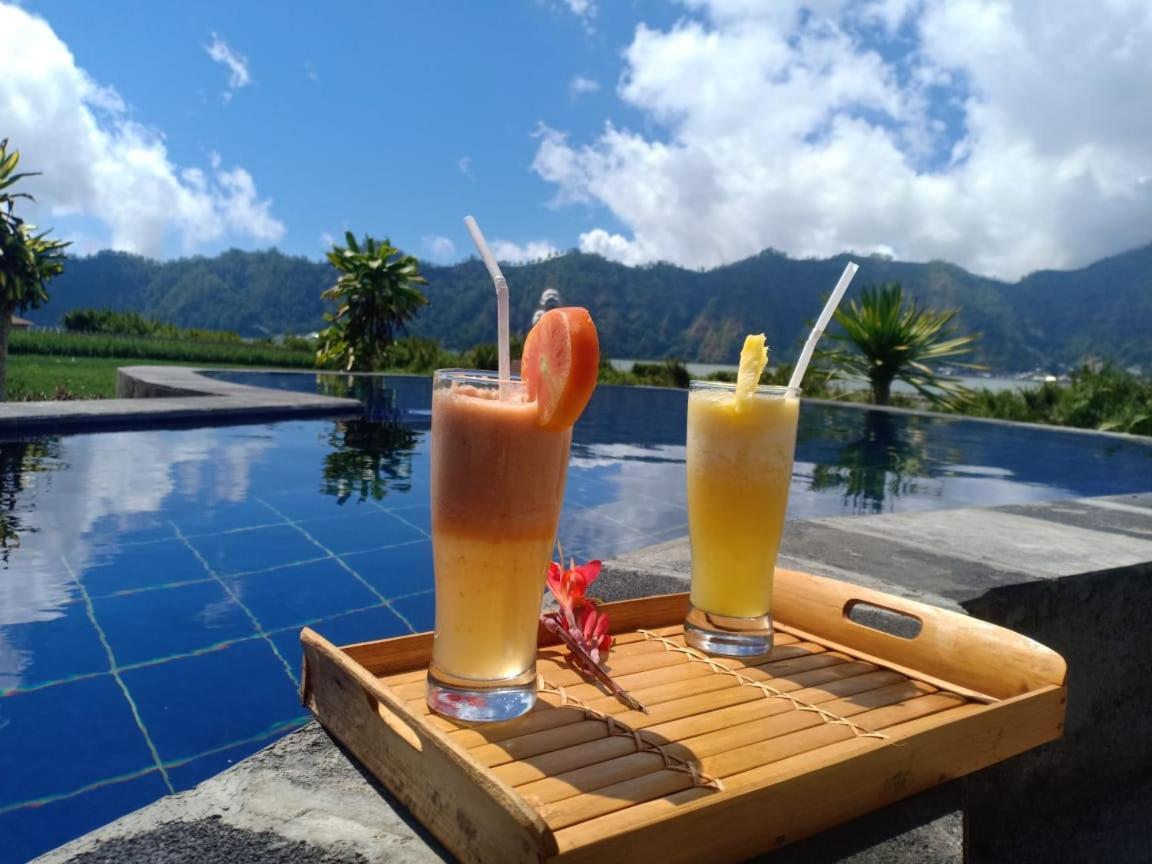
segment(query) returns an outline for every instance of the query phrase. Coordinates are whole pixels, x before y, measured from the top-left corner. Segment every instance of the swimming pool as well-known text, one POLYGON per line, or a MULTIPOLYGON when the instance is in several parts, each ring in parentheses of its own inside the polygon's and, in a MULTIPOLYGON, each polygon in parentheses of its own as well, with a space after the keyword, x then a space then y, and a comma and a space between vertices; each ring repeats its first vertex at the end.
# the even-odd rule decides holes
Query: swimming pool
MULTIPOLYGON (((381 422, 312 420, 236 426, 43 437, 0 446, 0 861, 22 861, 174 790, 187 789, 305 721, 297 699, 300 625, 309 624, 339 644, 429 629, 432 619, 427 443, 430 391, 428 378, 391 377, 363 382, 381 422)), ((789 518, 1000 504, 1141 491, 1152 487, 1152 446, 1120 438, 809 404, 802 411, 789 518)), ((609 557, 687 533, 683 480, 685 392, 660 389, 603 387, 576 430, 560 539, 576 558, 609 557)), ((315 377, 294 375, 254 379, 269 386, 314 389, 315 377)))

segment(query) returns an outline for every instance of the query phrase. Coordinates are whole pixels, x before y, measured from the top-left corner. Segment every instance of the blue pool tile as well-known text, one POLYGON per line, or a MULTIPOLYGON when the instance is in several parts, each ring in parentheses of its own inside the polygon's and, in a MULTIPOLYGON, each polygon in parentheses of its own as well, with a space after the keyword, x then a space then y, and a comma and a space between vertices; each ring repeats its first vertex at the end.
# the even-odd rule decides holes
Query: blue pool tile
MULTIPOLYGON (((303 651, 300 640, 300 634, 302 627, 295 626, 270 634, 266 636, 273 644, 283 660, 287 663, 293 677, 294 682, 298 690, 302 675, 303 651)), ((306 626, 316 627, 315 623, 306 626)))
POLYGON ((265 639, 256 639, 232 644, 219 650, 158 665, 126 670, 123 676, 163 761, 174 761, 189 758, 220 747, 271 732, 278 724, 304 716, 295 691, 295 685, 265 639))
POLYGON ((430 505, 417 505, 391 508, 389 512, 408 523, 412 524, 426 534, 431 535, 431 528, 430 505))
POLYGON ((568 555, 567 550, 584 550, 586 555, 603 560, 610 557, 650 545, 654 542, 650 536, 618 522, 599 517, 591 510, 565 511, 561 518, 557 537, 568 555))
POLYGON ((297 485, 261 495, 262 500, 290 520, 308 520, 324 518, 336 518, 344 516, 371 512, 376 509, 370 502, 351 499, 341 504, 335 496, 322 494, 318 490, 315 483, 310 482, 305 485, 297 485))
MULTIPOLYGON (((182 763, 166 766, 169 778, 177 792, 189 789, 229 768, 272 743, 288 731, 287 729, 259 739, 242 742, 192 759, 182 763)), ((301 717, 301 724, 306 721, 301 717)))
POLYGON ((637 500, 625 500, 599 505, 589 511, 591 515, 627 526, 644 534, 654 534, 687 524, 687 510, 681 507, 669 506, 662 506, 653 499, 644 498, 637 500))
POLYGON ((271 568, 325 556, 325 553, 295 528, 286 524, 262 528, 189 538, 189 543, 200 552, 213 570, 220 574, 230 574, 271 568))
MULTIPOLYGON (((336 645, 344 645, 361 642, 381 640, 409 634, 409 630, 400 618, 384 605, 330 618, 308 625, 314 630, 336 645)), ((299 645, 298 630, 288 631, 289 639, 284 639, 284 647, 280 650, 292 650, 292 640, 295 640, 295 653, 298 658, 301 652, 299 645)), ((281 643, 281 634, 277 634, 278 648, 281 643)))
POLYGON ((217 581, 212 581, 142 592, 94 598, 93 603, 96 619, 104 631, 118 664, 123 666, 190 652, 253 635, 256 627, 241 606, 233 600, 217 581))
POLYGON ((109 822, 149 804, 169 792, 157 770, 145 775, 99 787, 80 794, 39 805, 19 808, 0 815, 0 864, 14 864, 27 861, 109 822))
POLYGON ((252 497, 239 502, 206 500, 194 489, 191 494, 170 498, 166 504, 169 517, 185 536, 189 536, 215 533, 278 523, 282 520, 266 506, 252 497))
POLYGON ((99 549, 85 562, 70 562, 91 596, 96 596, 178 582, 204 579, 210 577, 201 563, 187 546, 178 539, 123 545, 108 545, 99 549))
POLYGON ((356 552, 418 540, 424 537, 421 531, 390 514, 374 508, 368 511, 353 511, 339 517, 301 522, 300 527, 327 549, 337 554, 356 552))
POLYGON ((0 808, 50 796, 66 794, 105 779, 145 770, 154 765, 145 741, 132 716, 127 700, 111 675, 101 675, 25 693, 18 693, 0 698, 0 752, 5 755, 0 772, 0 808))
POLYGON ((0 627, 0 643, 6 643, 10 648, 0 653, 0 691, 19 687, 26 688, 89 674, 110 671, 107 654, 89 618, 85 604, 76 596, 71 601, 57 609, 49 620, 38 620, 0 627))
POLYGON ((153 512, 143 513, 115 513, 102 517, 91 526, 89 533, 94 538, 113 538, 116 544, 148 542, 165 539, 173 539, 176 535, 175 530, 166 514, 153 512))
POLYGON ((395 610, 406 617, 416 632, 425 632, 433 629, 435 608, 434 603, 434 594, 431 590, 421 594, 409 596, 392 601, 395 610))
POLYGON ((368 606, 378 602, 378 597, 351 573, 332 558, 238 577, 225 577, 228 584, 257 619, 266 632, 368 606))
POLYGON ((569 481, 566 485, 564 500, 566 507, 593 507, 618 500, 619 493, 614 483, 603 481, 608 478, 601 478, 587 477, 576 480, 570 471, 569 481))
POLYGON ((432 541, 425 540, 389 548, 341 556, 344 561, 386 598, 390 598, 430 589, 433 585, 432 541))

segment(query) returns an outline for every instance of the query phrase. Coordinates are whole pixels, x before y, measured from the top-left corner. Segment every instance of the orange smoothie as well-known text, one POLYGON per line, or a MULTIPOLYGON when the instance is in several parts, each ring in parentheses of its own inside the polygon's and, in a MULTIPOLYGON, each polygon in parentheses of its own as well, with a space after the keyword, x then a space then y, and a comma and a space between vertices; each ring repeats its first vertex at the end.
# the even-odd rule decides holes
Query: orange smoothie
POLYGON ((508 398, 499 399, 496 390, 459 381, 444 387, 438 376, 433 393, 431 465, 432 530, 435 576, 436 614, 432 664, 438 679, 465 687, 475 682, 514 679, 534 667, 538 622, 547 565, 551 559, 563 497, 572 429, 548 430, 537 424, 537 403, 528 401, 519 380, 505 385, 508 398))

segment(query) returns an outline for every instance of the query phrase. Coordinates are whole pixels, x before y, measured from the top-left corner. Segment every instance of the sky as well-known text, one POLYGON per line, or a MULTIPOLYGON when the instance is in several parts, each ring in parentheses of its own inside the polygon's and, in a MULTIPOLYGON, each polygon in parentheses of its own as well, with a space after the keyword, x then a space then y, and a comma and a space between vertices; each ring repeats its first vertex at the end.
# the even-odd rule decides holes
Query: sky
POLYGON ((1152 3, 1142 0, 536 0, 387 2, 159 3, 152 0, 0 0, 0 135, 22 153, 21 169, 43 172, 22 184, 38 201, 19 210, 86 253, 112 247, 159 258, 273 247, 316 259, 346 231, 383 237, 425 261, 448 264, 474 254, 462 218, 474 214, 499 258, 515 264, 577 249, 634 265, 664 260, 692 268, 711 268, 772 248, 796 257, 882 254, 913 261, 948 260, 980 274, 1013 280, 1038 269, 1070 269, 1152 241, 1152 3))

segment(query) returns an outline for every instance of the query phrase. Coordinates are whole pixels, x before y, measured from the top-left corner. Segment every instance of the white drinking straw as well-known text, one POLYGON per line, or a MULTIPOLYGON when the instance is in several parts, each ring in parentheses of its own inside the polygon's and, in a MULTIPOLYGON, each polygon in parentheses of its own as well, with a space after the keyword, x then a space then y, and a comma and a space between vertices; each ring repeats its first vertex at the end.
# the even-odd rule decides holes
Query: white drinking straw
POLYGON ((825 305, 801 352, 788 385, 789 389, 795 389, 799 387, 812 357, 815 348, 858 269, 858 265, 850 261, 845 268, 831 295, 825 305))
POLYGON ((498 305, 498 375, 501 382, 507 381, 510 377, 509 310, 508 290, 506 281, 474 217, 468 214, 464 220, 466 226, 494 283, 498 305))

